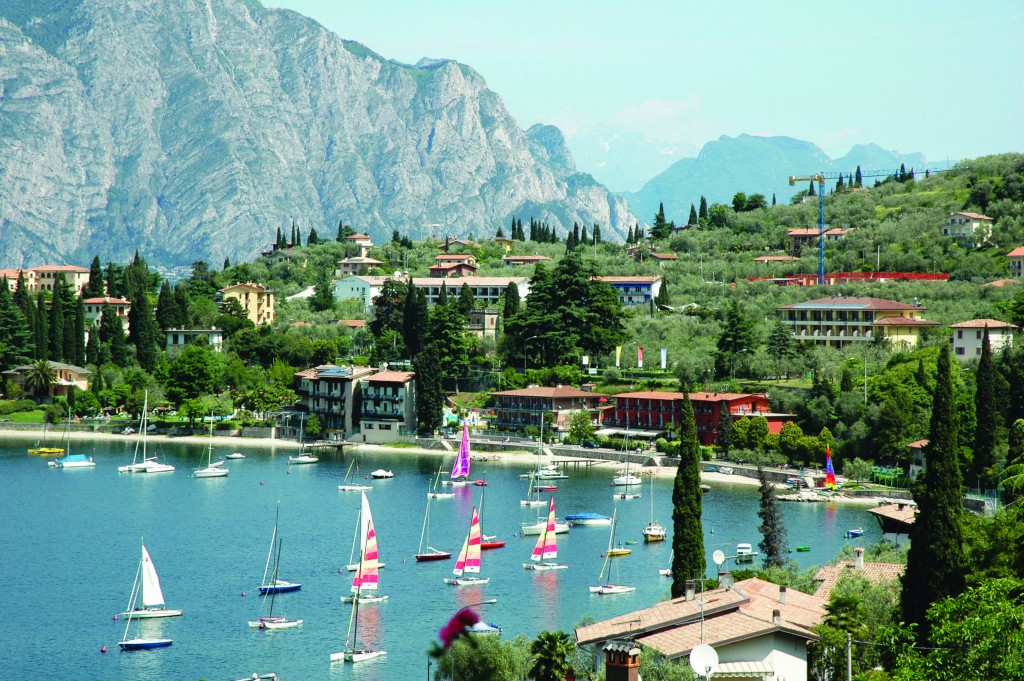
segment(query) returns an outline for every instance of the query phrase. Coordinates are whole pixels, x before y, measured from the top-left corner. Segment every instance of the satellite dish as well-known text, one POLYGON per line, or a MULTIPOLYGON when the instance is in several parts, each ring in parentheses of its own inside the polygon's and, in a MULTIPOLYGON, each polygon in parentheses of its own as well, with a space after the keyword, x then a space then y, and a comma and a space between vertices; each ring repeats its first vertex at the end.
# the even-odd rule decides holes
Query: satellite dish
POLYGON ((730 572, 725 572, 720 575, 719 580, 719 585, 721 588, 728 589, 732 587, 734 583, 734 580, 730 572))
POLYGON ((691 650, 689 657, 690 666, 697 675, 705 678, 710 676, 716 672, 718 667, 719 661, 718 655, 714 648, 707 644, 700 644, 691 650))
POLYGON ((724 552, 720 550, 715 550, 712 557, 715 564, 720 567, 721 565, 725 563, 726 558, 724 552))

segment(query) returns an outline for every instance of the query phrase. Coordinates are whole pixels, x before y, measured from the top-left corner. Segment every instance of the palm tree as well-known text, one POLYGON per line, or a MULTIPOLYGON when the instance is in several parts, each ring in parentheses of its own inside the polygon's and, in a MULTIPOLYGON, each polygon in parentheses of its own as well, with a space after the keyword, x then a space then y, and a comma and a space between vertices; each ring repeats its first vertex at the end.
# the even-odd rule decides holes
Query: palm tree
POLYGON ((528 677, 535 681, 563 681, 572 667, 569 660, 575 649, 575 643, 561 630, 553 632, 549 631, 541 632, 531 645, 531 653, 534 657, 533 664, 529 671, 528 677))
POLYGON ((54 383, 56 379, 55 374, 47 360, 40 360, 35 361, 27 373, 24 384, 25 388, 31 392, 36 397, 43 395, 48 395, 51 387, 54 383))

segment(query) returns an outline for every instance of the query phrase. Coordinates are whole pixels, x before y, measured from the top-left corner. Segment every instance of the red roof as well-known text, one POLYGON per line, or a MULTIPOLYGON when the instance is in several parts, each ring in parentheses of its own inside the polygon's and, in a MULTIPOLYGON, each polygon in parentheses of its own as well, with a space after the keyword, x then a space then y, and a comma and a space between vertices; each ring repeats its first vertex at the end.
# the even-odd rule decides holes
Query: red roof
POLYGON ((338 320, 337 324, 341 326, 345 326, 349 328, 362 328, 366 326, 367 322, 366 320, 338 320))
POLYGON ((972 219, 981 220, 992 221, 995 219, 984 215, 971 212, 956 212, 951 215, 961 215, 972 219))
POLYGON ((597 393, 585 391, 579 389, 572 386, 559 386, 555 387, 536 387, 490 393, 494 396, 533 397, 544 398, 585 397, 598 397, 597 393))
POLYGON ((794 256, 782 255, 777 255, 773 256, 769 255, 767 256, 760 256, 754 259, 755 261, 766 262, 779 262, 796 261, 800 259, 794 256))
POLYGON ((84 304, 108 304, 116 306, 129 306, 132 304, 130 301, 118 298, 107 297, 95 297, 82 300, 84 304))
POLYGON ((1014 249, 1008 253, 1007 252, 1007 257, 1024 257, 1024 246, 1022 246, 1014 249))
POLYGON ((650 255, 651 258, 662 260, 678 260, 678 256, 674 253, 653 253, 653 251, 650 255))
POLYGON ((984 318, 986 319, 975 319, 957 323, 950 325, 950 328, 1000 328, 1016 328, 1014 324, 992 319, 984 318))
POLYGON ((70 265, 45 265, 31 268, 34 271, 52 271, 71 272, 86 273, 90 272, 90 269, 78 266, 70 265))
POLYGON ((983 284, 983 286, 987 286, 999 288, 1005 286, 1019 283, 1019 279, 1001 279, 983 284))
POLYGON ((938 325, 938 322, 934 321, 919 319, 914 319, 900 315, 901 316, 883 317, 875 320, 872 324, 874 326, 923 326, 938 325))
POLYGON ((415 372, 391 371, 382 371, 365 380, 372 382, 397 383, 402 384, 407 382, 415 377, 415 372))
POLYGON ((853 297, 835 296, 781 306, 777 309, 798 309, 840 307, 873 310, 922 310, 927 309, 905 303, 873 297, 853 297))

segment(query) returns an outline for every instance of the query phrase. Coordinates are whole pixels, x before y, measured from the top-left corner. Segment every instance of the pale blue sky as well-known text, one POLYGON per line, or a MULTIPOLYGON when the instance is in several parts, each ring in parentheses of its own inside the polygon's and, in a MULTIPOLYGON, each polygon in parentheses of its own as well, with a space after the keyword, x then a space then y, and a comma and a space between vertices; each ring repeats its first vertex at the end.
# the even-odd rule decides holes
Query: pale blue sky
POLYGON ((412 64, 423 56, 455 59, 477 69, 523 128, 537 122, 559 125, 572 140, 638 133, 674 155, 691 155, 706 142, 724 134, 786 135, 814 142, 833 158, 846 153, 853 144, 873 142, 904 153, 924 152, 930 161, 1024 150, 1024 1, 899 0, 888 2, 691 1, 522 0, 515 2, 420 1, 264 0, 268 6, 291 8, 322 23, 342 37, 359 41, 387 58, 412 64))

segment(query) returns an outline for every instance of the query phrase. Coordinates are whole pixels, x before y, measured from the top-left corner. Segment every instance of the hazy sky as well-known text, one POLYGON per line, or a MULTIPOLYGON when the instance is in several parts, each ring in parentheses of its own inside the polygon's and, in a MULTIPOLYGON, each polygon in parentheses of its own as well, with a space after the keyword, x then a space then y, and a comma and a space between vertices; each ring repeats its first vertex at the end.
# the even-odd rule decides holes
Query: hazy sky
POLYGON ((288 7, 315 19, 344 38, 359 41, 387 58, 411 64, 423 57, 458 59, 479 71, 524 129, 536 122, 556 124, 570 137, 639 133, 661 146, 690 152, 723 134, 786 135, 814 142, 833 158, 845 154, 853 144, 873 142, 904 153, 924 152, 930 161, 1024 150, 1024 3, 1019 0, 898 0, 890 2, 690 1, 520 0, 516 2, 421 1, 265 0, 267 6, 288 7))

